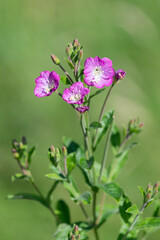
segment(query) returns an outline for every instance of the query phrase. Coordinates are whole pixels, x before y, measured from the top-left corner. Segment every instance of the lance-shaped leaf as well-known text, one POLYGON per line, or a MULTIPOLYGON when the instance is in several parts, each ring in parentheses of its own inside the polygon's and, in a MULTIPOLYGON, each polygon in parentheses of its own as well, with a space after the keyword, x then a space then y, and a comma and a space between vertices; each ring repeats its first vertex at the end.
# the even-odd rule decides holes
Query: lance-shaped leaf
POLYGON ((68 205, 64 202, 66 201, 60 200, 58 200, 56 207, 55 213, 56 213, 61 221, 61 223, 65 223, 70 224, 70 213, 68 205))
POLYGON ((104 191, 104 192, 112 197, 117 201, 119 201, 123 193, 123 191, 116 183, 110 182, 112 183, 108 183, 103 185, 101 184, 97 186, 104 191))
POLYGON ((72 139, 65 137, 63 137, 63 144, 66 146, 68 154, 73 153, 71 152, 75 152, 79 149, 77 148, 81 148, 80 147, 76 142, 72 141, 72 139))
POLYGON ((79 197, 80 194, 79 193, 75 183, 71 177, 70 176, 70 181, 68 182, 63 182, 63 186, 67 189, 70 194, 72 200, 73 200, 79 197))
POLYGON ((70 225, 66 224, 62 224, 58 225, 58 227, 56 231, 53 235, 53 239, 56 240, 67 240, 68 238, 68 233, 72 231, 72 227, 70 225))
POLYGON ((135 229, 144 230, 152 230, 160 228, 160 217, 147 217, 149 218, 145 218, 141 220, 137 221, 137 222, 134 227, 135 229))
POLYGON ((129 150, 126 150, 116 155, 111 164, 108 170, 108 177, 110 180, 111 181, 115 180, 118 175, 123 168, 125 164, 128 157, 129 150))
POLYGON ((90 192, 87 192, 83 193, 77 197, 73 199, 76 201, 81 202, 82 202, 86 205, 91 203, 92 199, 92 197, 90 192))
POLYGON ((33 146, 28 153, 28 162, 30 165, 32 158, 32 156, 35 151, 35 146, 33 146))
POLYGON ((59 79, 66 85, 70 85, 70 79, 69 81, 68 77, 63 76, 59 79))
POLYGON ((131 213, 125 211, 132 206, 132 204, 129 198, 123 193, 123 195, 120 200, 119 205, 119 212, 121 217, 125 223, 129 223, 129 220, 132 215, 131 213))
MULTIPOLYGON (((96 174, 97 179, 98 179, 101 166, 101 164, 99 162, 95 161, 94 166, 96 170, 95 174, 96 174)), ((108 179, 107 177, 107 173, 106 168, 104 168, 102 173, 102 177, 101 178, 102 182, 106 183, 108 179)))
POLYGON ((74 66, 68 59, 64 58, 65 60, 68 64, 71 69, 74 69, 74 66))
POLYGON ((89 160, 86 160, 86 158, 82 158, 78 161, 78 165, 82 168, 85 169, 91 169, 94 163, 94 158, 92 155, 92 158, 91 156, 89 160))
POLYGON ((48 207, 48 206, 44 200, 42 198, 35 194, 27 193, 20 193, 13 195, 9 195, 7 196, 7 200, 17 200, 24 199, 33 200, 39 202, 46 207, 48 207))
POLYGON ((114 123, 113 129, 112 127, 111 142, 113 149, 114 153, 118 152, 116 150, 120 147, 121 141, 120 133, 118 128, 114 123))
POLYGON ((99 122, 95 121, 91 123, 89 127, 89 129, 95 129, 102 128, 102 124, 99 122))
POLYGON ((13 175, 12 174, 11 180, 12 182, 16 180, 21 180, 30 181, 30 177, 21 173, 17 173, 13 175))
POLYGON ((136 204, 133 205, 126 210, 127 213, 134 214, 138 214, 139 212, 139 210, 136 204))
POLYGON ((68 181, 68 179, 63 175, 59 169, 52 165, 51 170, 54 172, 52 173, 47 174, 44 176, 50 179, 62 181, 68 181))
POLYGON ((108 112, 102 117, 102 118, 101 122, 100 122, 102 126, 102 128, 99 128, 97 132, 97 136, 94 143, 93 150, 95 151, 97 146, 100 142, 106 133, 108 129, 108 128, 112 122, 113 121, 113 117, 114 111, 112 110, 108 112))
POLYGON ((66 159, 67 165, 67 174, 69 175, 74 168, 76 164, 76 160, 75 153, 70 153, 69 156, 68 154, 66 159))

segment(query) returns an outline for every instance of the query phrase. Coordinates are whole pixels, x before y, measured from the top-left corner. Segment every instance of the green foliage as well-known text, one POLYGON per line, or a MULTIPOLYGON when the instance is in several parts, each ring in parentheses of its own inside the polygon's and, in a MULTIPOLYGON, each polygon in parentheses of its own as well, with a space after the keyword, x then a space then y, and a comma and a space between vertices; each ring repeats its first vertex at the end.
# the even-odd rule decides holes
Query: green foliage
POLYGON ((53 166, 52 165, 51 170, 54 172, 52 173, 46 174, 45 176, 50 179, 55 180, 64 181, 68 181, 68 180, 59 169, 53 166))
POLYGON ((69 153, 71 154, 67 155, 66 161, 67 165, 67 175, 69 175, 76 165, 76 158, 75 153, 69 153))
POLYGON ((149 217, 145 218, 141 220, 137 221, 136 226, 135 224, 135 229, 142 230, 154 230, 158 228, 160 228, 160 217, 149 217))
POLYGON ((105 193, 109 195, 117 201, 119 201, 123 193, 123 191, 118 185, 118 184, 111 182, 112 183, 108 183, 103 185, 99 185, 97 186, 105 192, 105 193))
MULTIPOLYGON (((70 80, 68 79, 69 78, 64 76, 59 79, 66 85, 70 85, 70 80)), ((69 63, 71 64, 70 61, 69 63)), ((68 62, 68 61, 67 60, 67 62, 68 62)))
POLYGON ((60 224, 57 228, 55 233, 53 235, 53 239, 56 240, 67 240, 68 233, 72 230, 72 227, 70 225, 66 224, 60 224))
POLYGON ((128 210, 132 205, 132 204, 129 198, 123 193, 123 195, 120 201, 119 206, 119 212, 122 219, 125 223, 129 223, 129 220, 132 215, 132 214, 127 212, 127 208, 128 210))
POLYGON ((102 139, 105 135, 109 127, 113 120, 113 117, 114 111, 112 110, 108 112, 104 115, 103 116, 101 122, 100 122, 102 127, 98 129, 97 134, 97 138, 96 136, 95 142, 93 148, 94 152, 95 151, 98 145, 102 139))
POLYGON ((82 193, 82 194, 75 198, 74 199, 75 201, 82 202, 86 205, 91 203, 92 199, 91 193, 89 192, 86 192, 82 193))
POLYGON ((70 224, 70 213, 69 208, 65 201, 63 200, 58 200, 57 204, 56 205, 56 211, 55 211, 61 221, 61 223, 65 223, 70 224))

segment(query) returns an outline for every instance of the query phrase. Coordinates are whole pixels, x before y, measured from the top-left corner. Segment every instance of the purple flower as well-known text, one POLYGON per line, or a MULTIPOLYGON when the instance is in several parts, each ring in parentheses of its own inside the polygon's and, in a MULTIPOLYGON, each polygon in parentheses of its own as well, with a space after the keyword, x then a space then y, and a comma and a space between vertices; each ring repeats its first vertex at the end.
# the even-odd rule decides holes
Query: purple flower
POLYGON ((73 84, 69 89, 65 89, 62 96, 64 100, 70 104, 79 104, 79 105, 83 103, 84 101, 84 96, 88 94, 90 90, 89 89, 84 87, 82 82, 77 82, 73 84))
POLYGON ((115 73, 114 69, 112 67, 112 62, 111 60, 107 58, 103 58, 101 59, 98 57, 92 58, 90 57, 86 59, 85 64, 84 74, 85 76, 84 81, 87 85, 91 86, 95 86, 97 88, 102 88, 105 86, 109 86, 112 84, 115 73))
POLYGON ((81 113, 83 113, 89 110, 89 107, 87 106, 80 106, 82 107, 78 107, 75 109, 81 113))
POLYGON ((52 93, 52 92, 56 91, 57 87, 58 89, 60 77, 59 76, 56 72, 52 71, 53 72, 46 71, 42 71, 44 72, 41 72, 39 77, 35 79, 36 86, 34 90, 34 94, 38 97, 42 97, 51 95, 52 93))
POLYGON ((114 77, 116 82, 117 81, 120 79, 123 79, 125 77, 126 73, 124 70, 120 69, 118 70, 117 70, 114 77))

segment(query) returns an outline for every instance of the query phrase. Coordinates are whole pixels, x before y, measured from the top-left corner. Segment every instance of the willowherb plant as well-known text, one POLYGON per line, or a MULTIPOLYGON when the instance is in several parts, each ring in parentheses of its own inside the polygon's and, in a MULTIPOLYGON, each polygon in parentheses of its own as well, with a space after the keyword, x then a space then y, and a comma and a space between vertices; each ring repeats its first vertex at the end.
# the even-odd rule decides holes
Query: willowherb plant
MULTIPOLYGON (((37 97, 42 97, 49 96, 54 92, 70 105, 76 113, 80 123, 84 140, 84 147, 68 138, 63 138, 63 143, 62 147, 55 147, 52 145, 48 150, 48 157, 50 161, 50 173, 44 175, 53 181, 53 185, 48 190, 44 196, 37 185, 30 170, 32 155, 35 150, 35 146, 29 150, 24 136, 20 142, 13 140, 12 145, 12 152, 22 172, 12 176, 12 180, 22 179, 31 183, 35 190, 35 194, 25 193, 9 195, 7 199, 28 199, 37 201, 47 208, 56 220, 57 228, 53 236, 55 240, 89 239, 88 234, 92 229, 96 240, 100 239, 99 235, 100 227, 105 224, 109 217, 115 214, 119 214, 122 220, 122 226, 117 237, 118 240, 134 240, 140 237, 144 239, 150 231, 160 227, 160 217, 158 217, 159 203, 157 206, 152 217, 143 218, 142 213, 149 204, 158 198, 158 191, 159 185, 157 182, 153 187, 150 183, 145 191, 139 186, 143 198, 142 203, 142 207, 139 209, 136 204, 132 204, 129 198, 124 191, 116 182, 117 177, 122 170, 127 160, 129 151, 136 143, 130 141, 133 135, 139 134, 142 130, 143 124, 139 122, 139 119, 130 120, 127 127, 120 130, 115 124, 114 110, 105 112, 106 105, 113 88, 125 77, 126 72, 121 69, 115 71, 112 65, 112 61, 105 57, 101 59, 98 56, 94 58, 89 57, 85 61, 84 67, 81 67, 81 61, 83 57, 83 51, 81 45, 76 38, 72 43, 68 44, 66 49, 67 57, 66 61, 73 72, 73 77, 65 70, 60 61, 55 55, 51 56, 53 63, 60 67, 65 75, 61 77, 55 72, 43 71, 35 81, 36 85, 34 93, 37 97), (70 217, 71 208, 70 210, 64 199, 60 199, 54 207, 52 205, 51 196, 56 190, 57 184, 62 184, 65 189, 69 192, 71 200, 78 205, 83 213, 86 220, 79 219, 77 215, 77 221, 73 223, 70 217), (89 112, 92 111, 91 102, 96 96, 106 90, 108 86, 109 88, 100 112, 98 121, 89 122, 89 112), (80 193, 78 189, 78 184, 73 177, 72 172, 75 168, 79 168, 86 184, 86 192, 80 193), (106 138, 102 160, 96 159, 95 153, 103 138, 106 138), (60 82, 69 86, 63 90, 63 94, 58 91, 60 82), (112 147, 112 158, 106 166, 108 159, 108 152, 110 144, 112 147), (106 198, 107 194, 114 200, 113 204, 106 204, 106 198), (92 216, 89 215, 87 206, 92 204, 92 216), (101 191, 102 200, 97 202, 97 196, 101 191)), ((107 239, 107 233, 105 239, 107 239)))

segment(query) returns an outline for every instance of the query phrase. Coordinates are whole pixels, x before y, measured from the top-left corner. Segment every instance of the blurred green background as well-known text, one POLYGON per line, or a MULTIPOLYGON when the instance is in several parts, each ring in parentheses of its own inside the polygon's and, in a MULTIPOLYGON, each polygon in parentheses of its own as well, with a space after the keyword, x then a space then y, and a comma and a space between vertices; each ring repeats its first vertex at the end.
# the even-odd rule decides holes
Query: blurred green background
MULTIPOLYGON (((61 146, 61 136, 67 136, 82 144, 82 138, 78 121, 75 114, 69 106, 55 95, 44 98, 36 98, 33 93, 35 85, 34 79, 39 76, 40 71, 53 70, 62 75, 58 68, 52 64, 50 57, 53 53, 59 56, 64 64, 65 45, 76 37, 84 46, 84 58, 98 56, 112 59, 115 69, 122 68, 127 71, 126 78, 119 84, 115 88, 109 102, 108 108, 115 108, 116 123, 126 124, 129 119, 139 116, 145 124, 143 133, 139 135, 139 146, 133 150, 129 157, 128 163, 118 181, 130 197, 132 201, 141 206, 141 196, 137 188, 138 184, 144 187, 150 182, 155 183, 160 177, 160 146, 160 129, 159 125, 160 115, 159 105, 160 101, 159 87, 160 57, 160 0, 78 0, 49 0, 45 1, 39 0, 0 0, 0 27, 1 31, 0 44, 0 69, 1 73, 0 90, 0 162, 0 238, 4 240, 14 239, 18 240, 39 239, 47 240, 52 239, 52 235, 55 229, 55 223, 48 211, 37 203, 29 201, 6 201, 5 197, 10 193, 33 191, 27 183, 17 182, 11 183, 10 176, 19 170, 11 155, 11 140, 17 137, 19 141, 24 134, 27 138, 30 146, 35 145, 37 150, 32 165, 32 170, 38 184, 44 194, 52 182, 44 177, 48 171, 47 149, 52 144, 61 146)), ((120 218, 113 217, 102 228, 100 235, 101 239, 115 240, 120 226, 120 218)), ((58 198, 65 198, 68 204, 73 205, 72 219, 77 221, 77 216, 83 217, 77 206, 71 202, 66 192, 59 186, 54 196, 54 204, 58 198)), ((96 121, 105 93, 95 99, 91 106, 91 119, 96 121)), ((160 230, 146 239, 160 240, 160 230)), ((154 207, 150 206, 144 215, 150 215, 154 207)), ((80 175, 76 179, 81 182, 80 175)), ((82 183, 80 188, 84 189, 82 183)), ((91 233, 91 239, 94 239, 91 233)))

